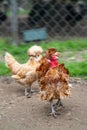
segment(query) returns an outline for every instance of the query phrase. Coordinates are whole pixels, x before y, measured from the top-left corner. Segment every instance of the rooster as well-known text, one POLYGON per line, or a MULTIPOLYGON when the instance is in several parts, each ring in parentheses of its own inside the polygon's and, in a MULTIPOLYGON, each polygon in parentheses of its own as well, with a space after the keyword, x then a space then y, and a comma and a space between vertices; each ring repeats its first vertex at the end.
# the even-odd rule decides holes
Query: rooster
POLYGON ((70 92, 69 75, 69 71, 65 68, 64 64, 59 64, 58 60, 59 56, 59 54, 55 48, 51 48, 47 50, 45 55, 41 58, 40 62, 40 66, 39 67, 38 66, 36 70, 38 74, 38 81, 40 89, 40 97, 42 100, 46 100, 50 102, 51 108, 51 112, 50 114, 54 116, 55 118, 56 116, 56 112, 53 102, 55 100, 57 100, 57 102, 55 106, 59 106, 62 105, 61 100, 63 98, 70 96, 70 92))
POLYGON ((37 76, 36 69, 39 64, 39 60, 41 59, 41 54, 43 51, 43 49, 39 46, 33 45, 35 46, 33 46, 27 50, 29 51, 27 52, 30 57, 28 61, 24 64, 21 64, 17 61, 16 60, 10 53, 6 52, 5 57, 5 63, 6 65, 10 70, 12 74, 12 79, 13 77, 16 81, 25 86, 25 96, 30 97, 32 91, 31 86, 33 82, 37 79, 37 76), (29 93, 28 91, 29 89, 29 93))

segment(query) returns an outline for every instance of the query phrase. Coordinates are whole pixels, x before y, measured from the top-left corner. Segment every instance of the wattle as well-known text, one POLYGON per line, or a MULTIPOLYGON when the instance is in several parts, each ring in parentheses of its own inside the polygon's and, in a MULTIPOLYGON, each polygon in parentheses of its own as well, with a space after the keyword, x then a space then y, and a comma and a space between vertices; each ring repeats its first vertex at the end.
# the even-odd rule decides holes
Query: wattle
POLYGON ((54 68, 58 65, 58 61, 56 60, 54 60, 50 62, 51 67, 54 68))

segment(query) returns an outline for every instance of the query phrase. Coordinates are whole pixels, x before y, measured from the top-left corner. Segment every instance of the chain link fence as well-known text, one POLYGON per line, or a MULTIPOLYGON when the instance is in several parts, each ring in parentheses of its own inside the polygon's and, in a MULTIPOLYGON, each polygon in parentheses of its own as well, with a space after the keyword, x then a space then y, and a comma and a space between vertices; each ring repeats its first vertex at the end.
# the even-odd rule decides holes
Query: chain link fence
POLYGON ((24 41, 23 33, 27 31, 25 30, 29 30, 34 29, 32 30, 44 28, 46 29, 47 37, 48 35, 47 39, 56 39, 54 38, 60 39, 61 37, 61 39, 77 37, 87 37, 87 4, 86 0, 45 0, 4 0, 0 0, 0 37, 12 37, 12 39, 16 39, 15 43, 16 42, 18 37, 18 40, 24 41))

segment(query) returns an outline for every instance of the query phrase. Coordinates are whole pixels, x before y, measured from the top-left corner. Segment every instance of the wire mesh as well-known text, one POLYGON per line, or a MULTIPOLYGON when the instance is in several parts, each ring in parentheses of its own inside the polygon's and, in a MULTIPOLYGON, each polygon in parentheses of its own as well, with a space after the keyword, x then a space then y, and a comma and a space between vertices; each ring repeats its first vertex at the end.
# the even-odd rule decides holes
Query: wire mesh
MULTIPOLYGON (((87 3, 83 1, 75 0, 25 0, 17 0, 18 10, 18 36, 23 42, 23 37, 22 33, 26 30, 35 29, 45 27, 48 35, 51 39, 59 38, 63 39, 65 38, 82 37, 87 37, 87 3)), ((0 5, 0 37, 4 36, 5 37, 10 36, 8 37, 12 37, 11 34, 12 31, 11 28, 10 13, 11 15, 10 4, 10 0, 1 0, 0 5), (4 17, 4 21, 2 17, 2 15, 4 17)))

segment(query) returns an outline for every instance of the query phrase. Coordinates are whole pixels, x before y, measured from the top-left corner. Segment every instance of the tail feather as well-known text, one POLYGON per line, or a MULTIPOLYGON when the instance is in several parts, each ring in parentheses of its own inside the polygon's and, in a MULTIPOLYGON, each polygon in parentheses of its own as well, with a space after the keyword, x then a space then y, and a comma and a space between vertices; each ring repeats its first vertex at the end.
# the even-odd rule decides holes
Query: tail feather
POLYGON ((18 71, 21 65, 22 64, 19 64, 16 60, 10 53, 6 52, 5 55, 5 65, 10 69, 13 74, 16 74, 18 71))
POLYGON ((5 55, 5 64, 9 69, 9 65, 13 64, 13 63, 17 61, 15 59, 10 53, 6 52, 5 55))

